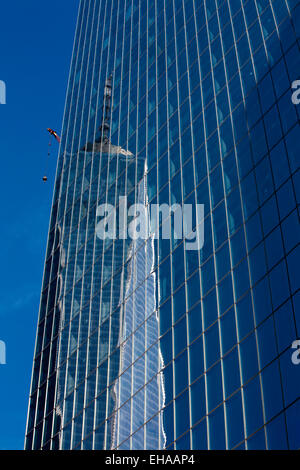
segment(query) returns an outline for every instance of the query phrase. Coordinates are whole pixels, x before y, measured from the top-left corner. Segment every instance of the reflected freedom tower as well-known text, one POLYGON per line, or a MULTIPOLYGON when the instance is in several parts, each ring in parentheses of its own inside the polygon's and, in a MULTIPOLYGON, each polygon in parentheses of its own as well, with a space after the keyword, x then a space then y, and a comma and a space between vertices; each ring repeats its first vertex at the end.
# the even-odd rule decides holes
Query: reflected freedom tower
MULTIPOLYGON (((300 78, 299 60, 300 7, 297 0, 80 0, 79 9, 54 192, 39 315, 25 443, 25 449, 300 449, 300 368, 292 360, 292 345, 300 336, 300 230, 299 226, 300 176, 299 106, 293 104, 291 84, 300 78), (174 229, 174 213, 165 217, 171 232, 170 240, 147 233, 145 239, 122 236, 117 216, 117 238, 99 238, 99 205, 112 205, 118 212, 135 204, 143 205, 147 219, 152 204, 185 205, 204 204, 204 244, 200 251, 187 250, 187 239, 178 239, 174 229)), ((126 215, 126 224, 134 223, 134 216, 126 215)), ((194 219, 193 229, 200 223, 194 219)))

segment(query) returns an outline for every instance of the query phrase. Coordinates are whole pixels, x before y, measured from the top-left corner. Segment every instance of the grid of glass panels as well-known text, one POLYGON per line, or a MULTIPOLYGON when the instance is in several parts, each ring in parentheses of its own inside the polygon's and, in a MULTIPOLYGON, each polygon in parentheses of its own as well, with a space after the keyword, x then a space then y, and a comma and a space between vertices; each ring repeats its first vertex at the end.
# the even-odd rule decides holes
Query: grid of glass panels
POLYGON ((300 447, 298 428, 300 417, 300 368, 291 363, 291 342, 300 337, 299 246, 300 153, 299 108, 291 102, 291 83, 300 78, 299 55, 300 5, 294 0, 84 0, 80 4, 51 218, 31 390, 26 442, 27 449, 110 449, 292 449, 300 447), (160 240, 100 242, 96 235, 96 208, 99 203, 116 201, 124 194, 130 203, 205 204, 205 243, 200 252, 186 250, 186 240, 160 240), (103 92, 108 75, 112 75, 111 147, 97 146, 99 126, 103 120, 103 92))

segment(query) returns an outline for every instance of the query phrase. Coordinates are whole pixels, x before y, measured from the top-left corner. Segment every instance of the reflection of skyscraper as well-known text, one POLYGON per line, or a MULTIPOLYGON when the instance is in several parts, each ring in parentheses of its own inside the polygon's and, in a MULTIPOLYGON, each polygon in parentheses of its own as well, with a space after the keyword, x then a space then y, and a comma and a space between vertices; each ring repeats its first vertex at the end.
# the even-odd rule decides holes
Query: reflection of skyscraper
MULTIPOLYGON (((129 274, 126 282, 123 309, 121 316, 123 325, 120 341, 121 346, 120 363, 120 376, 116 382, 115 386, 117 393, 113 446, 120 449, 141 448, 156 449, 165 447, 165 438, 161 411, 164 406, 164 379, 161 371, 164 365, 158 340, 159 332, 156 292, 156 275, 154 271, 155 253, 154 239, 148 236, 147 240, 137 239, 132 244, 132 253, 129 274), (156 417, 147 426, 147 442, 144 424, 150 417, 156 417), (127 440, 129 427, 131 425, 132 443, 127 440), (147 387, 143 387, 146 382, 147 387)), ((139 183, 137 189, 137 203, 147 207, 147 186, 144 177, 139 183)), ((150 217, 146 210, 146 217, 150 217)))
POLYGON ((290 344, 300 335, 299 248, 299 108, 292 104, 290 83, 299 78, 299 11, 298 0, 81 0, 49 233, 28 419, 26 448, 96 448, 255 449, 300 448, 297 426, 300 419, 299 382, 300 368, 292 365, 290 344), (183 240, 102 240, 96 237, 96 207, 104 202, 117 205, 119 197, 126 195, 128 205, 143 201, 146 205, 156 203, 205 204, 205 243, 200 253, 186 250, 183 240))

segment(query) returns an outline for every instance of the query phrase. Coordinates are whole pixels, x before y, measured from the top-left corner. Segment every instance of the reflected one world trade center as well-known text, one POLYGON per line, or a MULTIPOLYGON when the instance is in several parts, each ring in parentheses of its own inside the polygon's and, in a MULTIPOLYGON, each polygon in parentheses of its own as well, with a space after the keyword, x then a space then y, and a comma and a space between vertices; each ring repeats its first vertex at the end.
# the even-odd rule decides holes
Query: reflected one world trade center
POLYGON ((25 444, 28 450, 242 449, 300 449, 300 368, 292 361, 295 341, 300 338, 300 288, 298 270, 300 258, 299 193, 300 183, 299 160, 300 151, 299 124, 300 107, 292 101, 292 83, 300 79, 299 60, 300 5, 294 0, 80 0, 54 191, 37 330, 25 444), (201 226, 203 230, 203 244, 194 250, 189 249, 190 235, 201 226), (197 215, 189 225, 184 207, 189 205, 197 215), (152 225, 152 207, 159 207, 155 230, 152 225), (183 214, 182 228, 176 225, 178 213, 183 214), (200 218, 195 208, 200 204, 205 208, 200 218), (161 235, 167 225, 169 237, 161 235), (144 219, 144 231, 138 224, 144 219), (112 231, 102 232, 112 224, 112 231))

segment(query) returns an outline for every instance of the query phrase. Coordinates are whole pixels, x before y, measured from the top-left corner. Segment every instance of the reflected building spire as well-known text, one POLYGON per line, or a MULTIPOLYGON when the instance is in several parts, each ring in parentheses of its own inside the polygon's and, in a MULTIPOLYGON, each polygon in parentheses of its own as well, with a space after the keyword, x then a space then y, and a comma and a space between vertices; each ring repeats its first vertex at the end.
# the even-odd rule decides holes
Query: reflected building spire
POLYGON ((103 106, 103 120, 101 125, 99 129, 100 131, 100 137, 95 141, 98 143, 107 144, 109 143, 110 133, 111 108, 112 102, 112 73, 107 79, 105 83, 104 93, 103 106))
POLYGON ((110 140, 110 125, 111 121, 112 99, 112 73, 107 79, 105 83, 103 99, 102 114, 102 123, 99 129, 99 137, 92 143, 90 142, 84 146, 82 150, 90 152, 98 152, 114 154, 114 155, 118 154, 122 155, 126 157, 133 157, 133 153, 128 150, 126 150, 119 146, 113 144, 110 140))

